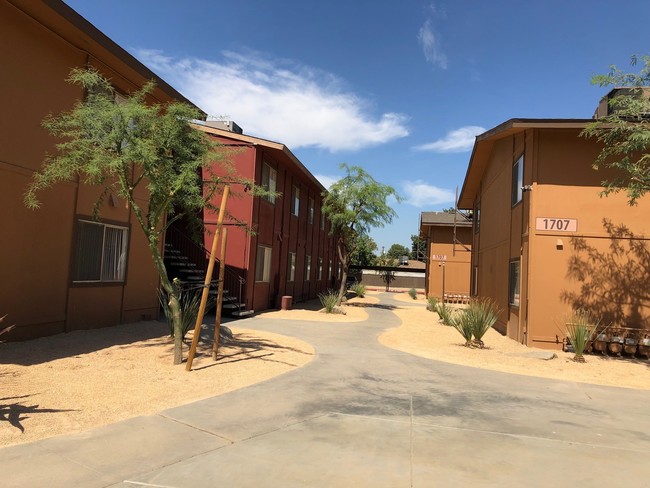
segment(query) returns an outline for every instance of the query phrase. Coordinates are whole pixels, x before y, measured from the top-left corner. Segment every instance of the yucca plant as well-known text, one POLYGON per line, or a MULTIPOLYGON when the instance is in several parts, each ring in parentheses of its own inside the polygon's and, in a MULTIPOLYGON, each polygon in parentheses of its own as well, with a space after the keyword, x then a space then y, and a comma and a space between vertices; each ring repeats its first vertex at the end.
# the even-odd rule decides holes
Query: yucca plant
MULTIPOLYGON (((179 286, 178 297, 181 309, 182 335, 183 340, 190 328, 194 327, 199 310, 202 296, 202 288, 196 289, 188 289, 180 288, 179 283, 175 282, 174 285, 179 286)), ((171 319, 172 310, 171 310, 167 296, 164 290, 159 290, 159 299, 168 324, 171 337, 174 337, 174 330, 173 323, 171 319)), ((210 310, 214 305, 214 298, 209 296, 206 305, 206 311, 210 310)))
POLYGON ((451 326, 454 319, 455 311, 454 309, 448 306, 445 303, 442 302, 438 303, 437 302, 436 311, 438 314, 444 325, 451 326))
POLYGON ((4 320, 7 316, 7 315, 0 317, 0 335, 1 335, 10 331, 15 328, 15 324, 13 325, 1 325, 4 320))
POLYGON ((337 303, 338 299, 338 293, 333 290, 329 290, 326 292, 324 292, 318 295, 320 301, 325 313, 333 313, 337 303))
POLYGON ((461 319, 469 324, 466 326, 471 329, 473 338, 470 345, 473 345, 483 349, 484 345, 482 338, 486 333, 497 321, 499 313, 499 309, 496 303, 493 299, 484 297, 472 299, 462 315, 461 319))
POLYGON ((572 312, 566 324, 566 333, 569 341, 573 348, 574 355, 573 360, 577 362, 585 362, 584 356, 584 352, 589 342, 593 340, 595 332, 601 320, 596 320, 588 311, 580 309, 572 312))
POLYGON ((431 311, 432 312, 436 312, 437 310, 438 302, 438 298, 434 296, 432 296, 427 298, 427 310, 431 311))
POLYGON ((415 288, 412 288, 408 290, 408 295, 414 300, 418 299, 417 298, 417 292, 415 288))
POLYGON ((350 287, 350 291, 354 292, 358 297, 362 298, 365 296, 366 290, 366 286, 360 283, 355 283, 350 287))
POLYGON ((472 339, 474 330, 473 327, 473 323, 470 317, 467 316, 467 310, 462 310, 454 313, 450 316, 450 321, 449 325, 455 329, 462 335, 465 340, 465 346, 470 348, 473 344, 472 339))

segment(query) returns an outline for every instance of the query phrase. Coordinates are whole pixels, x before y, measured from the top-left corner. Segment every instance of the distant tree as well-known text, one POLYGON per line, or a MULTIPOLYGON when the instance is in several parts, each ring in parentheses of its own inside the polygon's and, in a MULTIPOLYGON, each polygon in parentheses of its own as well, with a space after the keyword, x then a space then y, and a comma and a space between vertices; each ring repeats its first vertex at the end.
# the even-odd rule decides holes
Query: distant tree
POLYGON ((331 233, 336 236, 337 253, 342 267, 342 278, 336 305, 340 305, 346 290, 346 281, 351 261, 351 256, 358 248, 360 241, 360 236, 367 234, 371 227, 381 227, 391 222, 396 213, 392 207, 388 204, 387 200, 391 195, 400 201, 400 197, 394 188, 378 182, 359 166, 349 166, 343 163, 340 167, 346 171, 346 176, 331 185, 328 192, 324 193, 323 211, 331 223, 331 233))
POLYGON ((78 178, 80 182, 98 186, 100 193, 94 205, 94 215, 98 218, 103 200, 112 193, 125 201, 146 238, 152 259, 169 302, 174 333, 174 364, 182 363, 182 312, 179 300, 179 285, 168 278, 160 248, 161 241, 169 225, 180 218, 186 218, 197 223, 200 210, 208 205, 209 199, 226 181, 216 177, 201 182, 201 170, 215 164, 226 164, 225 153, 202 133, 190 127, 189 122, 200 117, 198 110, 184 103, 171 103, 164 106, 146 103, 146 98, 154 91, 154 83, 150 82, 124 100, 116 103, 114 90, 109 81, 94 70, 73 69, 67 81, 84 88, 87 94, 84 100, 77 102, 72 110, 47 117, 42 124, 59 141, 56 154, 47 156, 42 168, 35 175, 25 194, 25 204, 34 210, 41 206, 36 193, 60 183, 78 178), (142 202, 141 195, 146 193, 146 200, 142 202))
POLYGON ((427 252, 426 245, 426 240, 418 235, 411 235, 411 258, 422 262, 426 262, 426 256, 427 252))
POLYGON ((406 256, 410 258, 410 253, 409 248, 400 244, 392 244, 386 253, 386 257, 393 259, 398 259, 402 256, 406 256))
POLYGON ((650 56, 632 56, 631 65, 635 67, 640 60, 643 65, 637 73, 625 73, 612 64, 609 73, 594 76, 591 83, 602 87, 607 86, 628 88, 619 91, 609 101, 610 114, 594 120, 580 134, 585 137, 594 138, 604 145, 593 165, 594 169, 609 168, 617 170, 618 177, 603 181, 603 195, 625 191, 630 205, 635 205, 638 199, 650 190, 650 92, 643 88, 650 86, 650 56))
POLYGON ((452 214, 456 213, 456 208, 452 207, 450 207, 442 209, 442 212, 452 214))
POLYGON ((373 239, 366 234, 359 235, 356 249, 350 254, 350 264, 361 266, 371 266, 375 264, 377 257, 373 251, 377 250, 377 245, 373 239))

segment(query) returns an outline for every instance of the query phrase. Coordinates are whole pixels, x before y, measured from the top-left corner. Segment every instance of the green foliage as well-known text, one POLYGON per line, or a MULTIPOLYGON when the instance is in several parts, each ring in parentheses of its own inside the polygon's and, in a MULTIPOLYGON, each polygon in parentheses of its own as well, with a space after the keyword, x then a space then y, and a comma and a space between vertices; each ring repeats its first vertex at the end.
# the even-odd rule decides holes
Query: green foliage
POLYGON ((377 245, 371 237, 366 234, 359 234, 357 241, 357 245, 350 255, 350 264, 362 266, 371 266, 376 264, 377 256, 373 253, 377 249, 377 245))
POLYGON ((320 301, 325 313, 333 313, 338 303, 338 293, 333 290, 329 290, 326 292, 324 292, 318 295, 320 301))
POLYGON ((438 303, 438 312, 445 325, 449 325, 453 327, 462 335, 465 340, 465 346, 483 348, 484 344, 482 338, 485 334, 496 322, 500 313, 495 301, 489 298, 477 298, 471 300, 467 308, 460 310, 455 310, 443 304, 438 303))
MULTIPOLYGON (((46 130, 60 141, 56 146, 56 153, 47 156, 41 169, 35 175, 25 194, 25 204, 34 210, 39 207, 38 193, 61 182, 78 179, 83 183, 100 187, 94 207, 95 218, 99 215, 105 198, 114 195, 126 201, 147 240, 151 254, 172 311, 172 322, 175 328, 174 364, 181 364, 182 314, 176 290, 168 278, 160 250, 160 243, 167 227, 181 217, 195 227, 200 226, 200 210, 209 206, 210 199, 226 182, 245 182, 242 178, 221 178, 210 174, 211 168, 219 163, 228 175, 232 170, 227 160, 228 153, 199 131, 192 128, 189 124, 202 116, 195 107, 175 102, 164 105, 148 103, 155 87, 153 82, 148 83, 140 90, 118 101, 110 82, 93 69, 73 69, 67 81, 84 89, 86 96, 69 111, 47 117, 42 124, 46 130), (202 175, 202 170, 206 170, 208 176, 202 175)), ((260 189, 246 182, 255 191, 260 189)))
POLYGON ((400 198, 395 189, 390 186, 379 183, 362 168, 357 166, 349 166, 344 163, 340 167, 346 171, 346 176, 331 185, 329 191, 324 194, 323 205, 323 211, 331 223, 331 234, 336 237, 337 252, 342 266, 343 274, 338 296, 339 305, 345 293, 346 280, 352 255, 358 247, 360 236, 367 235, 370 229, 374 227, 381 227, 391 222, 396 213, 387 201, 389 197, 393 197, 400 202, 400 198))
POLYGON ((438 302, 438 298, 434 296, 431 296, 427 298, 427 310, 428 310, 432 312, 437 312, 438 302))
POLYGON ((422 262, 426 262, 427 251, 426 246, 426 239, 417 235, 411 235, 411 258, 422 262))
POLYGON ((585 362, 583 354, 589 342, 593 340, 595 333, 600 321, 595 319, 587 310, 577 310, 572 312, 566 323, 566 332, 569 342, 572 346, 575 354, 573 360, 577 362, 585 362))
POLYGON ((609 100, 610 114, 595 120, 582 131, 581 136, 597 139, 603 146, 593 165, 595 169, 610 168, 617 170, 614 179, 603 181, 603 196, 625 190, 630 205, 634 205, 650 188, 650 92, 643 88, 650 86, 650 56, 632 56, 631 65, 635 67, 640 60, 643 64, 638 72, 627 73, 612 65, 608 74, 597 75, 592 78, 592 83, 602 87, 607 86, 622 88, 609 100))
POLYGON ((366 290, 366 286, 358 282, 353 284, 350 288, 351 291, 355 293, 358 297, 362 298, 365 296, 366 290))
POLYGON ((410 258, 410 252, 407 247, 400 244, 392 244, 386 253, 386 257, 397 260, 402 256, 406 256, 410 258))
POLYGON ((415 288, 412 288, 408 290, 408 292, 409 296, 414 300, 418 299, 417 298, 417 292, 415 288))
POLYGON ((450 326, 453 325, 454 320, 456 313, 455 309, 449 306, 442 302, 438 302, 436 306, 436 311, 442 321, 444 325, 450 326))
MULTIPOLYGON (((180 330, 181 338, 184 339, 187 333, 195 324, 199 311, 202 295, 202 288, 194 289, 187 289, 181 288, 179 282, 175 280, 174 285, 179 288, 177 294, 181 309, 181 318, 182 326, 180 330)), ((170 306, 168 294, 163 290, 158 290, 159 299, 169 327, 170 336, 174 338, 176 333, 173 322, 173 311, 170 306)), ((206 312, 214 307, 214 297, 209 297, 206 306, 206 312)))

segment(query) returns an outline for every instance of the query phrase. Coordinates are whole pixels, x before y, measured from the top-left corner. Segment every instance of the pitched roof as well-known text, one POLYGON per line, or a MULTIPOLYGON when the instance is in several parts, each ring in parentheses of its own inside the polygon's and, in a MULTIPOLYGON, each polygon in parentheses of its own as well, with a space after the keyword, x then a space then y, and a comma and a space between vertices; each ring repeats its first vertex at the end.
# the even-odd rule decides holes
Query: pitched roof
POLYGON ((261 146, 271 151, 275 156, 287 161, 308 178, 321 192, 327 190, 322 184, 284 144, 264 139, 230 131, 231 130, 217 128, 209 125, 209 122, 198 121, 194 121, 194 127, 204 132, 217 136, 226 138, 240 142, 247 145, 256 146, 261 146))
POLYGON ((547 119, 513 118, 477 136, 474 145, 463 185, 458 200, 458 209, 472 209, 475 196, 478 192, 481 176, 487 165, 495 142, 511 135, 530 129, 584 129, 594 119, 547 119))
POLYGON ((470 227, 472 224, 470 220, 463 214, 459 212, 454 213, 446 212, 437 212, 421 212, 420 217, 420 228, 424 225, 449 226, 453 226, 455 224, 462 227, 470 227))

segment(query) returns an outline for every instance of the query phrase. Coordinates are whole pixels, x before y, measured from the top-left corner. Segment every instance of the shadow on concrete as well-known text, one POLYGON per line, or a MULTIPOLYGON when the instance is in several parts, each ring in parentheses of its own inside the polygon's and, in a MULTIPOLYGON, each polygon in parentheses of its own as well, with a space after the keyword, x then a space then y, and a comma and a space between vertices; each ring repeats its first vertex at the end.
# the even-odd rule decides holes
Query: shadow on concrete
POLYGON ((43 413, 53 413, 75 411, 70 409, 53 409, 39 408, 39 405, 24 405, 22 400, 11 403, 5 403, 9 400, 19 400, 28 398, 32 395, 20 395, 22 396, 0 398, 0 421, 7 422, 14 427, 22 432, 25 432, 25 428, 22 424, 23 421, 30 418, 30 416, 43 413))

